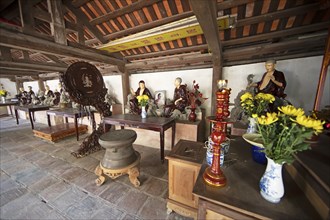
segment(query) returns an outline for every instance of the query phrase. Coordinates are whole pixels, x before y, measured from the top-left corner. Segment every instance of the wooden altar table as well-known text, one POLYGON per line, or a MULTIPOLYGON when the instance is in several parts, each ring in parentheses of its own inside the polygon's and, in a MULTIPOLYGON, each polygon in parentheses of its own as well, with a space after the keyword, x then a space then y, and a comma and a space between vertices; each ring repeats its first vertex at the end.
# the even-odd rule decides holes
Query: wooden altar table
POLYGON ((18 115, 18 110, 25 111, 23 112, 28 112, 31 125, 32 129, 34 129, 34 123, 33 123, 35 120, 34 116, 34 112, 38 111, 42 111, 49 110, 50 106, 42 105, 32 105, 18 106, 19 105, 15 106, 15 112, 16 120, 17 124, 19 124, 18 115))
POLYGON ((9 106, 11 116, 13 117, 13 114, 11 106, 15 106, 19 104, 17 103, 19 102, 7 101, 4 103, 1 102, 0 105, 0 107, 5 106, 9 106))
MULTIPOLYGON (((67 122, 68 124, 68 118, 73 118, 75 127, 77 141, 79 140, 79 136, 78 119, 79 118, 87 116, 89 116, 89 112, 88 112, 74 108, 59 108, 55 109, 52 109, 47 111, 47 118, 49 127, 51 127, 50 115, 51 116, 61 116, 65 117, 66 124, 67 122)), ((91 111, 90 114, 91 112, 90 116, 92 119, 93 121, 94 115, 94 111, 91 111)))

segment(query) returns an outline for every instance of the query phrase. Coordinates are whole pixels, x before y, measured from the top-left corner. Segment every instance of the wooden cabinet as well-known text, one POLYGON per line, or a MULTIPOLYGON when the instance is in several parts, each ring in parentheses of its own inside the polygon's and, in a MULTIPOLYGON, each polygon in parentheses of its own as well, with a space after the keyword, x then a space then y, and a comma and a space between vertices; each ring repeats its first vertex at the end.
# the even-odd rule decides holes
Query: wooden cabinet
POLYGON ((185 140, 180 140, 175 146, 168 156, 167 155, 169 170, 168 168, 169 178, 169 197, 167 202, 167 206, 168 212, 174 211, 181 215, 189 217, 197 218, 198 198, 192 194, 193 188, 202 164, 205 157, 204 143, 185 140))

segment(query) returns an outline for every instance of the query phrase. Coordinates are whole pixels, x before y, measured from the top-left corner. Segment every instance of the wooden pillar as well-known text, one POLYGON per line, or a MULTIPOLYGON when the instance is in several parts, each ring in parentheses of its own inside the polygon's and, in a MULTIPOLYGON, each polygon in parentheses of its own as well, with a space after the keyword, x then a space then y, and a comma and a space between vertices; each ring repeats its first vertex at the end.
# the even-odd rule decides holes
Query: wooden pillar
POLYGON ((319 110, 323 94, 324 88, 325 83, 327 74, 328 67, 330 63, 330 27, 328 30, 328 37, 326 45, 325 52, 322 63, 321 71, 320 73, 319 80, 314 103, 314 110, 319 110))
POLYGON ((41 91, 45 91, 44 81, 43 80, 39 78, 38 82, 39 90, 41 91))
POLYGON ((129 80, 129 74, 127 68, 124 67, 123 69, 121 68, 117 68, 123 73, 121 74, 122 80, 122 85, 123 99, 124 104, 123 102, 124 107, 126 105, 128 100, 127 97, 128 96, 130 91, 129 80))
POLYGON ((23 87, 23 82, 20 80, 16 78, 16 82, 15 82, 17 94, 20 92, 19 88, 23 87))

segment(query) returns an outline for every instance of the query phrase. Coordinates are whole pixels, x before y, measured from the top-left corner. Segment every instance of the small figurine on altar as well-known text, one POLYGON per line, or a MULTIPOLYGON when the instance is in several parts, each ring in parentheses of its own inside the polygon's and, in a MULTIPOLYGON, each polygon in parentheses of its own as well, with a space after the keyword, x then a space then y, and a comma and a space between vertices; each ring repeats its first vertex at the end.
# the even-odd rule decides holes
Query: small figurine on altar
POLYGON ((45 89, 46 89, 44 94, 46 98, 47 97, 54 97, 54 94, 52 90, 49 89, 51 88, 47 85, 46 84, 45 89))
POLYGON ((25 105, 27 104, 27 93, 22 86, 21 88, 20 86, 19 91, 19 92, 16 96, 17 99, 19 100, 20 104, 25 105))
POLYGON ((27 104, 31 104, 32 102, 33 96, 35 96, 35 94, 33 90, 32 91, 32 86, 28 86, 27 97, 26 95, 27 99, 27 104))
POLYGON ((184 112, 186 107, 189 105, 188 98, 187 89, 187 85, 182 85, 182 79, 179 77, 177 77, 174 82, 175 88, 174 92, 173 103, 165 106, 165 111, 164 113, 165 117, 170 117, 173 111, 176 110, 180 111, 182 113, 184 112))
POLYGON ((151 94, 151 93, 147 87, 146 89, 145 83, 142 79, 140 82, 139 80, 139 87, 134 93, 134 91, 131 87, 131 94, 129 97, 129 104, 131 112, 135 114, 141 114, 141 109, 139 108, 138 101, 136 97, 138 96, 147 95, 149 98, 149 100, 153 98, 151 94))

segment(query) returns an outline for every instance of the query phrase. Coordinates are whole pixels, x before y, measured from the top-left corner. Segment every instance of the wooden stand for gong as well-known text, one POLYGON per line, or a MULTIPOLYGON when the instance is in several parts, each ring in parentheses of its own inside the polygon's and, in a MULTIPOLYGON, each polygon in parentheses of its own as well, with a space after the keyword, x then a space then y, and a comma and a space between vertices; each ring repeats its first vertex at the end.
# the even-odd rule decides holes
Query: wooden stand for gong
MULTIPOLYGON (((95 107, 100 114, 101 118, 113 115, 112 114, 109 104, 105 102, 105 96, 107 93, 107 89, 105 86, 102 75, 96 67, 86 62, 77 62, 70 65, 65 73, 60 76, 60 80, 63 85, 65 90, 69 93, 71 100, 83 106, 91 106, 95 107)), ((99 138, 105 131, 102 125, 98 125, 97 130, 95 120, 92 116, 93 130, 91 135, 85 138, 79 149, 75 152, 72 153, 73 156, 78 157, 83 157, 89 154, 97 151, 102 148, 98 142, 99 138)))

